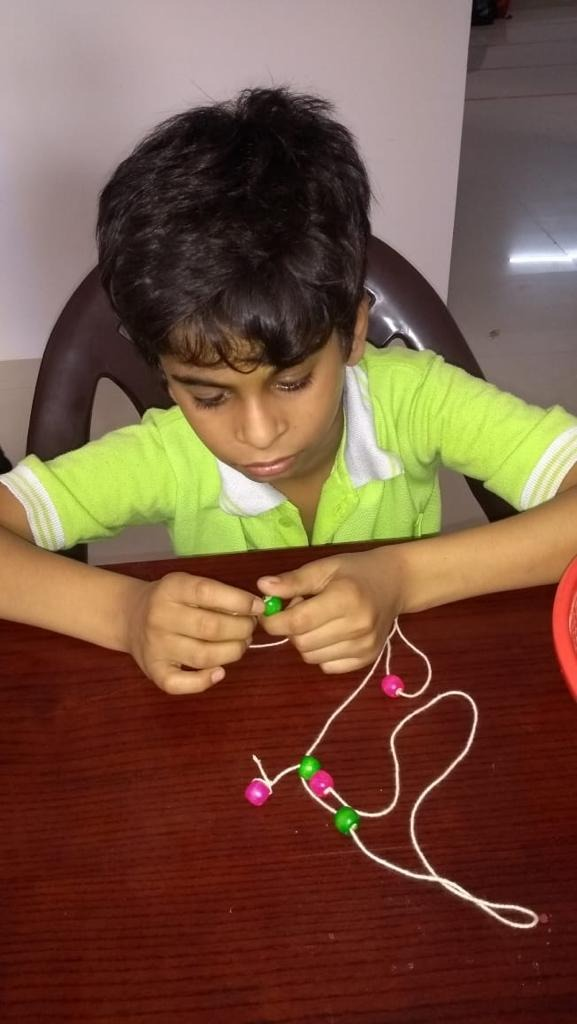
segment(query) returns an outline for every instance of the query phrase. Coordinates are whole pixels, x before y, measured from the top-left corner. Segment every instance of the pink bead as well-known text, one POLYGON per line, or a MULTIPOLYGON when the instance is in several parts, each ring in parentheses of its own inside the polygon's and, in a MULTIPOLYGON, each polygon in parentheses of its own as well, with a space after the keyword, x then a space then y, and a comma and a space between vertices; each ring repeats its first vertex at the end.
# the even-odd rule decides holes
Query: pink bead
POLYGON ((245 791, 245 797, 253 806, 260 806, 266 802, 272 792, 268 785, 261 779, 255 778, 250 782, 245 791))
POLYGON ((384 694, 391 698, 397 698, 404 691, 405 687, 403 680, 396 675, 385 675, 381 681, 381 688, 384 694))
POLYGON ((328 789, 332 789, 334 785, 334 781, 331 775, 327 772, 321 769, 316 772, 309 780, 308 783, 312 791, 318 796, 323 796, 328 789))

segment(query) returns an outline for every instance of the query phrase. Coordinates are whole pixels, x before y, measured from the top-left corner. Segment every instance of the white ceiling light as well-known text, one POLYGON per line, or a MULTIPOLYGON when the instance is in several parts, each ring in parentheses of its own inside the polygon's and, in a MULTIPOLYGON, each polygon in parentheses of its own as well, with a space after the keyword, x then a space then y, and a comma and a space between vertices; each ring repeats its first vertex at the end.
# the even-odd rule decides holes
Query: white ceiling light
POLYGON ((569 264, 577 261, 577 250, 570 250, 563 254, 549 254, 527 253, 514 254, 509 257, 509 264, 514 265, 547 264, 569 264))

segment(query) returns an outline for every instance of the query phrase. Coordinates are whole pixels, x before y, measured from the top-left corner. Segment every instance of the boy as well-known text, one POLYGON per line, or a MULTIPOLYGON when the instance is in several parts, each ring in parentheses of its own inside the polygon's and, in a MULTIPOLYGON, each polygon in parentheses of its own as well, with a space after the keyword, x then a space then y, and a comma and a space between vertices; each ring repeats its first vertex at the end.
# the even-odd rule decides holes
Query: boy
POLYGON ((395 616, 473 595, 555 581, 577 548, 577 420, 561 409, 537 410, 447 365, 433 354, 365 349, 368 308, 364 285, 370 191, 366 173, 349 132, 331 118, 328 103, 279 89, 247 90, 236 101, 186 112, 161 125, 119 167, 101 195, 98 230, 101 277, 122 322, 142 353, 161 370, 176 406, 167 411, 151 410, 140 423, 44 465, 32 456, 1 480, 0 492, 0 614, 131 653, 142 670, 170 694, 200 691, 224 677, 224 666, 243 656, 264 606, 261 598, 220 583, 178 572, 151 584, 69 561, 51 551, 112 534, 131 522, 166 522, 178 555, 391 537, 404 543, 310 562, 295 572, 258 581, 261 594, 303 599, 263 623, 271 636, 288 635, 305 660, 332 674, 358 669, 374 659, 395 616), (523 511, 521 515, 457 534, 434 537, 441 524, 437 469, 440 462, 480 479, 523 511))

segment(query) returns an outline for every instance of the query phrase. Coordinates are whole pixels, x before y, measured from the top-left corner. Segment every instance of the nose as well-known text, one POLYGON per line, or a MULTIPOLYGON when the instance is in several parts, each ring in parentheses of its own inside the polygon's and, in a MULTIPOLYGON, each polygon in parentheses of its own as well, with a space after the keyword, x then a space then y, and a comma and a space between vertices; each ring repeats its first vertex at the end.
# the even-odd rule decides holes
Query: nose
POLYGON ((263 453, 268 450, 274 453, 275 442, 285 433, 286 425, 275 409, 265 400, 261 398, 253 398, 245 402, 237 422, 237 437, 247 448, 263 453))

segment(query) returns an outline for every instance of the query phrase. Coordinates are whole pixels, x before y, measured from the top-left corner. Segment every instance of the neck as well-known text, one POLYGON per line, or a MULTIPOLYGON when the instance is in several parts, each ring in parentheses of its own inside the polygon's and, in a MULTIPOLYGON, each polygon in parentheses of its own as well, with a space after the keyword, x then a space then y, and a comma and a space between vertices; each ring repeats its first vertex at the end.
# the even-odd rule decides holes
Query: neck
POLYGON ((341 407, 339 414, 335 421, 335 431, 331 430, 328 436, 329 444, 323 445, 322 453, 319 449, 319 458, 312 463, 310 468, 297 477, 284 481, 280 481, 275 487, 299 510, 303 524, 308 535, 311 540, 318 505, 323 486, 331 472, 341 440, 344 423, 344 415, 341 407))

